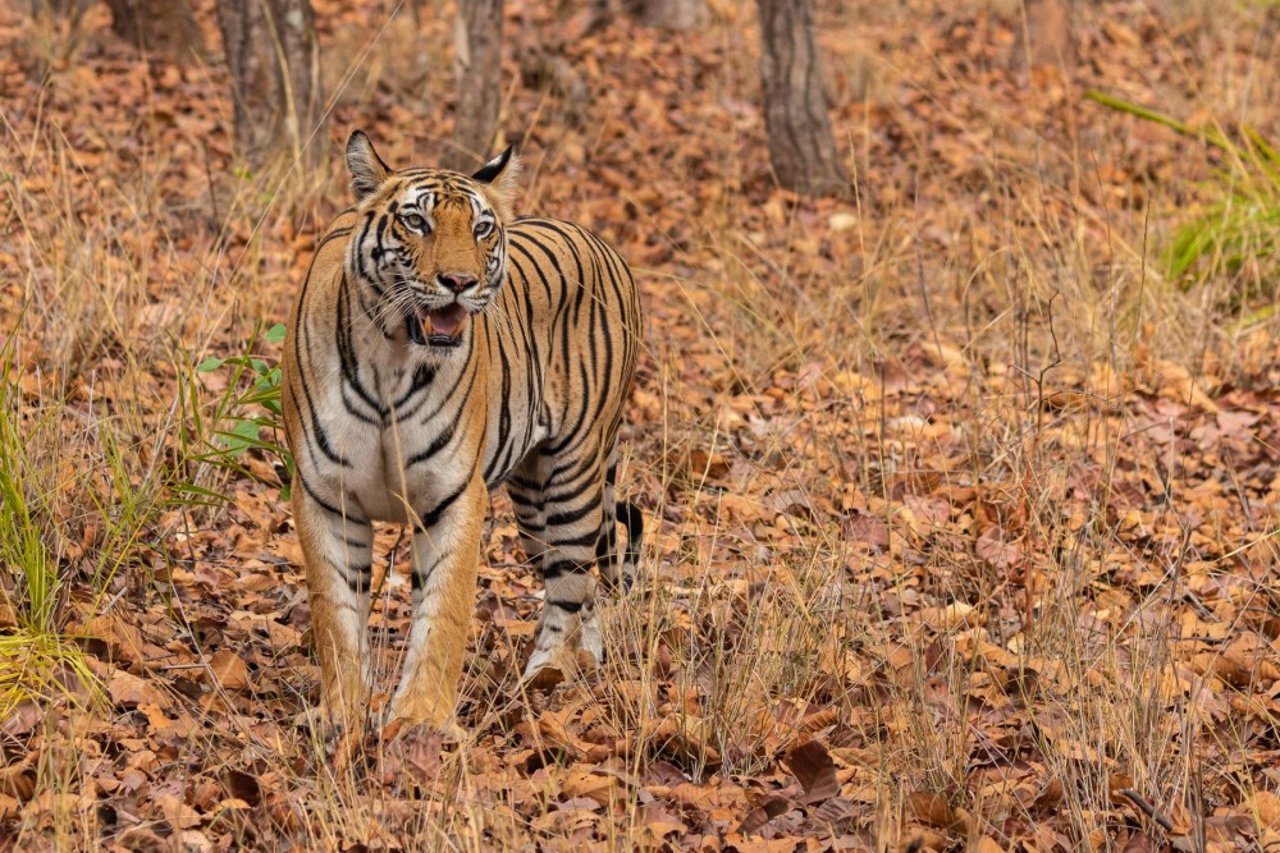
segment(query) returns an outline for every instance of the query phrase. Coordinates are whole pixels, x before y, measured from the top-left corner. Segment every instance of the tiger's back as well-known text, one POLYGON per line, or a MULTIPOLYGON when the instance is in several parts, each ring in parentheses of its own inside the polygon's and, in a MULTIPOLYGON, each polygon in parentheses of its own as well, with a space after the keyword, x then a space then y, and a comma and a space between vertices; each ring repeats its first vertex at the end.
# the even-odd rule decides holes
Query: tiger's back
POLYGON ((510 287, 499 296, 496 312, 483 321, 500 369, 490 373, 490 406, 484 476, 491 487, 507 480, 534 447, 550 439, 553 454, 577 447, 591 455, 612 446, 623 415, 626 395, 634 374, 642 328, 638 293, 633 276, 618 254, 593 234, 572 223, 542 218, 523 218, 508 230, 510 287))

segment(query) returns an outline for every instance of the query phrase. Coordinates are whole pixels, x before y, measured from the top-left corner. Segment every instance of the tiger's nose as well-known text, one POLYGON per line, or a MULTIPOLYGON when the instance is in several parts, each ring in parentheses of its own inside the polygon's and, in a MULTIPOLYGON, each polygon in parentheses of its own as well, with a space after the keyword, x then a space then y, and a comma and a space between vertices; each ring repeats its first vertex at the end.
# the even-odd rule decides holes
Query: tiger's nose
POLYGON ((477 277, 463 273, 442 273, 437 275, 440 284, 455 294, 459 294, 473 286, 477 283, 477 277))

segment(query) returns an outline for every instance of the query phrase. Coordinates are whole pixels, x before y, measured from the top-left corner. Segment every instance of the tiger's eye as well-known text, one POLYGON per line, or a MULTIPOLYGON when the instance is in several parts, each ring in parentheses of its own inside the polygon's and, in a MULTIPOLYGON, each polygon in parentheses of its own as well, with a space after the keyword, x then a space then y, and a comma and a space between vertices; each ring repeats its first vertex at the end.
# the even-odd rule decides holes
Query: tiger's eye
POLYGON ((412 229, 424 232, 427 230, 427 223, 424 217, 416 213, 411 213, 402 217, 402 222, 412 229))
POLYGON ((482 239, 488 236, 493 230, 493 224, 488 221, 484 221, 475 226, 474 231, 475 236, 479 239, 482 239))

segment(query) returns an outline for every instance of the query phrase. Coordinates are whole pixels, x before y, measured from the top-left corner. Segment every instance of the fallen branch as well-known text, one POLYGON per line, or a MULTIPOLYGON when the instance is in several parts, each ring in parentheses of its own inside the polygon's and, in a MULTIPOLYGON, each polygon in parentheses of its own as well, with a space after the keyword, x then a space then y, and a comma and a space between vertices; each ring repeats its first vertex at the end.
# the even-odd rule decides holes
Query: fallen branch
POLYGON ((1129 788, 1119 789, 1118 793, 1127 798, 1167 832, 1173 831, 1173 822, 1158 811, 1154 805, 1133 789, 1129 788))

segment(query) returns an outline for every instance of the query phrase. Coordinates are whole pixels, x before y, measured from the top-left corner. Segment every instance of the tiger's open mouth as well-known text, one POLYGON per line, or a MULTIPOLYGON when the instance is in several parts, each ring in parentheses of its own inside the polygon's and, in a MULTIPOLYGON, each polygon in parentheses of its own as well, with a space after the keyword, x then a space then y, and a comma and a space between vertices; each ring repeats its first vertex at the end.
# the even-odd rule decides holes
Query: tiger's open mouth
POLYGON ((442 308, 432 310, 420 309, 409 314, 406 320, 409 340, 414 344, 447 347, 457 346, 461 341, 461 333, 467 314, 466 310, 460 303, 456 302, 442 308))

